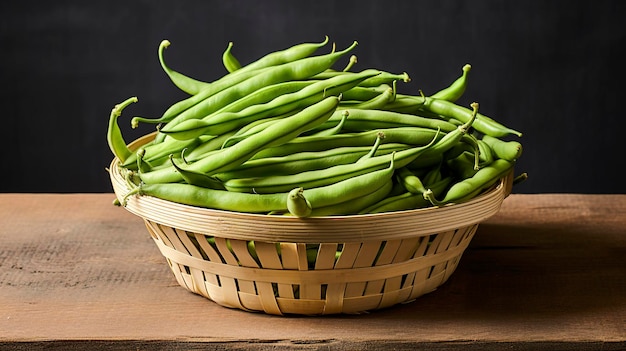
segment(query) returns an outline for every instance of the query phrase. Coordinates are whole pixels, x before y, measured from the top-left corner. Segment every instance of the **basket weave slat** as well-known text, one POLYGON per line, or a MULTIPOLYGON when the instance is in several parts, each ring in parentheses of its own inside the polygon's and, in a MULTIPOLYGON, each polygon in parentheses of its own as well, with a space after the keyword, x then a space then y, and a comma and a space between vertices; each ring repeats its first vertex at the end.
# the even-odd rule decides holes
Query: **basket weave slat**
MULTIPOLYGON (((226 307, 277 315, 292 314, 323 314, 354 313, 383 308, 411 301, 434 290, 450 278, 481 222, 499 211, 502 201, 511 192, 512 173, 483 194, 465 203, 433 208, 367 215, 324 217, 301 219, 293 217, 231 212, 188 206, 146 196, 129 196, 126 208, 143 219, 150 235, 167 262, 179 285, 226 307)), ((111 181, 116 194, 120 199, 130 190, 120 170, 118 160, 114 159, 110 166, 111 181)), ((151 139, 143 138, 132 145, 139 145, 151 139)))

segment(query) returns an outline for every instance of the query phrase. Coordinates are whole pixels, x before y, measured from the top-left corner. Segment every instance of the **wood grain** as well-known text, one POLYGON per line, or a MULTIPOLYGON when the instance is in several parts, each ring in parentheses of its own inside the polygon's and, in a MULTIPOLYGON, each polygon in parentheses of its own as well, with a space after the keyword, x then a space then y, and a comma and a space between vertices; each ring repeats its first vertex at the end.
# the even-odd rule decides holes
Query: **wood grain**
POLYGON ((122 209, 111 205, 113 194, 0 194, 0 349, 80 348, 99 347, 110 349, 193 349, 207 343, 224 348, 273 349, 303 348, 374 349, 383 345, 400 349, 418 349, 416 345, 433 349, 497 349, 502 346, 542 349, 624 349, 626 345, 626 195, 584 195, 570 194, 510 195, 498 214, 482 224, 450 280, 437 290, 410 303, 366 314, 317 317, 279 317, 224 308, 179 286, 140 219, 122 209))

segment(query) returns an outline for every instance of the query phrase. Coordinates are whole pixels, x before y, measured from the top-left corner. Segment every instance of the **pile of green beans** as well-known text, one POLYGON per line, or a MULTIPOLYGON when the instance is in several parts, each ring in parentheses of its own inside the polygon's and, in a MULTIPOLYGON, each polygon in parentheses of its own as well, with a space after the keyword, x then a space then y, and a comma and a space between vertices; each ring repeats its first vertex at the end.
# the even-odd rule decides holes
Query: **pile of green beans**
MULTIPOLYGON (((398 211, 464 202, 481 194, 511 172, 522 153, 521 133, 480 112, 478 103, 463 106, 457 103, 466 91, 471 65, 464 65, 460 76, 445 88, 428 95, 421 90, 413 94, 399 93, 399 85, 412 81, 406 72, 396 73, 370 68, 355 72, 357 42, 338 52, 334 44, 326 53, 316 53, 329 45, 329 37, 318 43, 303 43, 270 53, 244 66, 233 54, 233 43, 229 43, 222 56, 225 74, 214 81, 205 81, 188 76, 169 67, 165 62, 164 51, 171 43, 165 39, 158 48, 159 63, 174 85, 190 96, 173 104, 159 117, 151 118, 136 116, 131 119, 133 129, 142 123, 156 125, 153 140, 132 150, 124 140, 118 120, 125 108, 139 99, 132 97, 115 106, 111 112, 107 135, 108 143, 131 189, 119 202, 124 205, 130 196, 145 195, 189 205, 237 212, 304 217, 365 214, 398 211), (343 59, 349 60, 342 70, 334 67, 343 59)), ((515 179, 522 180, 527 176, 523 173, 515 179)))

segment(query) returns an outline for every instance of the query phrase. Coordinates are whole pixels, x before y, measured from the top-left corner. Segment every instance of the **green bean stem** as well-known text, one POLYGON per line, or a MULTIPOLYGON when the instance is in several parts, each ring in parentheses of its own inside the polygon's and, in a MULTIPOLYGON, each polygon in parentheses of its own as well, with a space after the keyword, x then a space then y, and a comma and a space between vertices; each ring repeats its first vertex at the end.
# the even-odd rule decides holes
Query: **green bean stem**
POLYGON ((222 61, 225 69, 230 73, 234 72, 241 68, 241 64, 238 60, 233 54, 232 52, 233 42, 229 42, 228 46, 227 47, 222 56, 222 61))

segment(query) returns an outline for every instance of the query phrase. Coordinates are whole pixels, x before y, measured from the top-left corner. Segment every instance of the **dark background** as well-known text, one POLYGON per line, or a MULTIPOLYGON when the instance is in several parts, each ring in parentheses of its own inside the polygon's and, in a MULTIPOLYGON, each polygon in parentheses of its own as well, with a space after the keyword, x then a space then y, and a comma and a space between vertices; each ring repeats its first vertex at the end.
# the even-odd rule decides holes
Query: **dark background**
POLYGON ((482 112, 522 132, 525 151, 516 169, 528 172, 531 177, 514 190, 518 193, 626 193, 623 176, 626 84, 626 2, 597 0, 583 2, 561 1, 223 1, 20 1, 0 2, 0 145, 2 152, 0 192, 112 192, 106 168, 112 158, 105 139, 110 108, 131 96, 138 96, 139 102, 127 108, 120 119, 127 142, 149 131, 149 127, 131 130, 128 123, 133 114, 156 118, 173 103, 185 97, 169 80, 158 63, 157 48, 163 38, 173 42, 165 54, 169 66, 198 79, 212 81, 225 73, 220 56, 230 40, 235 44, 233 52, 245 64, 271 51, 282 49, 301 42, 320 42, 327 34, 341 49, 357 39, 358 70, 373 67, 394 72, 408 71, 413 82, 401 86, 401 92, 414 93, 419 89, 432 93, 454 81, 465 63, 472 64, 470 85, 460 105, 478 101, 482 112))

